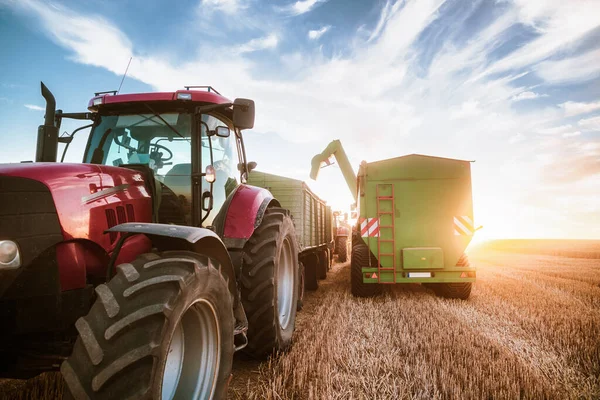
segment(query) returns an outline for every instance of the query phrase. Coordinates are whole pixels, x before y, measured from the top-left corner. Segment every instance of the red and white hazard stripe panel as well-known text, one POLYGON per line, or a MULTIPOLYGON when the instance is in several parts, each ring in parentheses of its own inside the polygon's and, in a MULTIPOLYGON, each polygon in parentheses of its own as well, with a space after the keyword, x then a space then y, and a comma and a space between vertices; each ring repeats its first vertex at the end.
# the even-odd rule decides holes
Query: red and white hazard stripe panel
POLYGON ((379 218, 360 218, 361 234, 362 237, 379 237, 379 218))
POLYGON ((454 216, 454 235, 458 236, 463 235, 472 236, 474 233, 474 224, 472 220, 469 216, 454 216))

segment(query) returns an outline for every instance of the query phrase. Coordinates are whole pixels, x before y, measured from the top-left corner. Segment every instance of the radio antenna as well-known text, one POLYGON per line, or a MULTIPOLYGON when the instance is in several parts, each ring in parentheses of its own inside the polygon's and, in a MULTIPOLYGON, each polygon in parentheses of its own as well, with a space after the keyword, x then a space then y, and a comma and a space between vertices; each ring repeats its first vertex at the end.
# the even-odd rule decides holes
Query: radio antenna
POLYGON ((122 86, 124 80, 127 74, 132 58, 131 56, 130 59, 126 68, 125 72, 123 76, 119 87, 117 91, 117 95, 119 93, 122 86))

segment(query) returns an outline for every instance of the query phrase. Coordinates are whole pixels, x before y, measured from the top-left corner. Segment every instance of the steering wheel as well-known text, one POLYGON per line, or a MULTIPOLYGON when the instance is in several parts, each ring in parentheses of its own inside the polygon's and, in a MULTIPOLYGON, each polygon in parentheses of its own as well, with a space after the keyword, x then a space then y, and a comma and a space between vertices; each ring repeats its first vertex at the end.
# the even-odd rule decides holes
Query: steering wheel
POLYGON ((172 159, 173 155, 172 151, 168 148, 162 145, 156 143, 152 143, 149 147, 149 153, 151 154, 151 158, 153 158, 158 162, 159 160, 162 164, 163 163, 172 159), (167 158, 162 157, 163 153, 157 150, 161 149, 167 152, 168 156, 167 158), (154 154, 160 155, 160 158, 152 157, 153 153, 154 154))

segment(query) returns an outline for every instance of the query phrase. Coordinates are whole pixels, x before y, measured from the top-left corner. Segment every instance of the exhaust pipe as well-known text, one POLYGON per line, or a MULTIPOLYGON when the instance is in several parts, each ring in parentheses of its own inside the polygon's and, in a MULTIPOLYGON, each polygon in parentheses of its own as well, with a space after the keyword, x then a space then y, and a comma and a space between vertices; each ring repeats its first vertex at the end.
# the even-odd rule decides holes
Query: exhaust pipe
POLYGON ((46 108, 44 125, 49 125, 54 126, 55 113, 56 103, 55 98, 51 92, 42 81, 41 84, 41 93, 46 101, 46 108))
POLYGON ((55 113, 56 102, 54 96, 46 86, 41 81, 41 92, 46 101, 46 110, 44 124, 38 127, 38 133, 36 153, 36 162, 56 162, 57 158, 58 144, 58 129, 55 125, 55 113))

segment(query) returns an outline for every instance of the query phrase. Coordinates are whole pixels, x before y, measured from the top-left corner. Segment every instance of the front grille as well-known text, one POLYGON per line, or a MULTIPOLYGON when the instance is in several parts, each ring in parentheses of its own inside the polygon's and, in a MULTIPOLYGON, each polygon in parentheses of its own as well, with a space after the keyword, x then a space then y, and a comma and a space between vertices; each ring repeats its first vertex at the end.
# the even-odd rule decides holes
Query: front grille
POLYGON ((52 196, 48 188, 41 182, 25 178, 9 176, 0 176, 0 238, 6 238, 17 242, 21 252, 23 265, 27 265, 45 250, 57 243, 61 242, 63 238, 59 221, 52 196))

